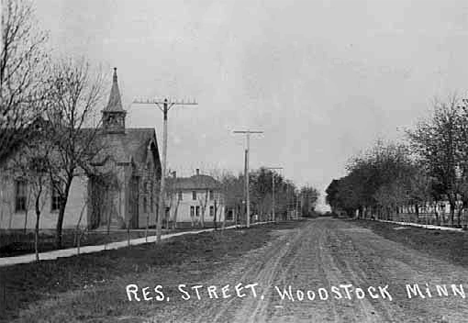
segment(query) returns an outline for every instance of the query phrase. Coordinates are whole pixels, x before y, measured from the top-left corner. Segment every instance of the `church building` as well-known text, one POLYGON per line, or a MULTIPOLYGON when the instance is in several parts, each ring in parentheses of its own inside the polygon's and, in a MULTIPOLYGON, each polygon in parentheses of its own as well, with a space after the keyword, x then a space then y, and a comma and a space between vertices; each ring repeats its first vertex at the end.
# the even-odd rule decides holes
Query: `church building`
MULTIPOLYGON (((157 199, 158 184, 161 176, 161 168, 155 128, 126 128, 126 111, 123 109, 116 70, 114 67, 112 85, 108 102, 102 113, 102 123, 96 138, 102 148, 93 160, 92 167, 97 171, 95 175, 82 175, 73 179, 65 211, 63 229, 74 228, 78 225, 90 229, 105 228, 142 228, 156 223, 157 199)), ((28 180, 12 176, 4 171, 0 171, 0 229, 32 229, 35 225, 35 215, 33 201, 29 197, 28 180)), ((40 224, 40 229, 54 229, 57 221, 58 209, 57 196, 53 193, 52 185, 48 185, 50 192, 44 195, 40 224)), ((8 158, 0 162, 0 168, 4 167, 8 162, 8 158)), ((20 149, 11 154, 21 153, 20 149)))

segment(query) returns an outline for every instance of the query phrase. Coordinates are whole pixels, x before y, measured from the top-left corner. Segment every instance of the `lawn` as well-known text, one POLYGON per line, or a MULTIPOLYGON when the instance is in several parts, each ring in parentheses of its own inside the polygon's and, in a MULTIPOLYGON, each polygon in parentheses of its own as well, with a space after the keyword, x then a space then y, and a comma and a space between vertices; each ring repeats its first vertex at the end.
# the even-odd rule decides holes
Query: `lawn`
POLYGON ((203 233, 195 235, 188 235, 169 239, 158 245, 148 244, 55 260, 32 263, 0 268, 0 321, 10 321, 15 318, 20 322, 42 321, 47 322, 77 322, 81 321, 112 322, 108 317, 144 315, 154 308, 154 302, 129 302, 124 287, 131 283, 152 286, 156 284, 174 285, 181 282, 191 284, 208 279, 250 250, 263 246, 271 237, 269 232, 274 229, 285 229, 301 225, 301 221, 276 225, 272 224, 253 227, 249 229, 240 229, 203 233))
MULTIPOLYGON (((23 230, 0 230, 0 257, 8 257, 34 253, 34 232, 30 231, 25 233, 23 230)), ((112 242, 127 240, 128 236, 126 230, 117 230, 108 232, 102 231, 86 231, 82 236, 80 246, 99 245, 112 242)), ((40 232, 39 247, 39 252, 44 252, 56 250, 54 231, 49 230, 40 232)), ((74 230, 63 230, 62 241, 62 249, 69 248, 73 248, 77 246, 77 237, 74 230)), ((144 230, 130 230, 129 235, 130 239, 143 238, 145 234, 144 230)), ((185 231, 200 230, 199 226, 194 228, 187 228, 170 230, 164 228, 162 232, 164 234, 185 231)), ((148 232, 148 236, 156 235, 155 229, 151 228, 148 232)))
POLYGON ((408 226, 403 226, 395 224, 366 220, 352 220, 354 224, 370 229, 374 232, 390 240, 404 244, 404 245, 429 254, 437 258, 445 260, 457 265, 468 267, 468 234, 466 231, 462 232, 453 232, 437 230, 432 230, 408 226))

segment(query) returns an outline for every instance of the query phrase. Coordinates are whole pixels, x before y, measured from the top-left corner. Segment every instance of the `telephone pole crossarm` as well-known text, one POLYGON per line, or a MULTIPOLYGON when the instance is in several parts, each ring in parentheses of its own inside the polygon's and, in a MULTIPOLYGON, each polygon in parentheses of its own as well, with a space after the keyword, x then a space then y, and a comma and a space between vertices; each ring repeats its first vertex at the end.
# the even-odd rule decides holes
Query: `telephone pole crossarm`
POLYGON ((158 212, 156 228, 157 228, 157 237, 156 241, 158 244, 161 240, 162 226, 162 218, 165 213, 165 182, 167 159, 167 125, 168 113, 171 108, 176 105, 182 106, 193 105, 197 105, 196 101, 175 101, 171 99, 170 100, 166 98, 167 99, 162 100, 156 99, 151 100, 147 99, 146 100, 138 99, 140 100, 135 99, 132 103, 139 104, 156 105, 163 113, 163 147, 162 152, 161 175, 160 191, 159 195, 158 212))

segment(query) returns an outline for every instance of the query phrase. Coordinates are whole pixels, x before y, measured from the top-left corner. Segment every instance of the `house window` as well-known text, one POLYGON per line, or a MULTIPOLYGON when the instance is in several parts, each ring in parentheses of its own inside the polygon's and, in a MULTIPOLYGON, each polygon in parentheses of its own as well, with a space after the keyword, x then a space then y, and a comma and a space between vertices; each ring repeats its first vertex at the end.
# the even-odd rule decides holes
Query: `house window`
POLYGON ((51 210, 54 211, 58 211, 60 208, 60 201, 61 201, 60 197, 60 193, 58 187, 59 183, 55 182, 52 185, 51 204, 51 210))
POLYGON ((200 206, 196 206, 196 216, 199 217, 200 215, 200 206))
POLYGON ((233 220, 233 211, 231 210, 229 210, 226 217, 226 220, 230 221, 233 220))
POLYGON ((183 195, 182 191, 179 191, 178 194, 178 199, 179 201, 183 200, 183 195))
POLYGON ((210 217, 213 217, 214 215, 214 206, 210 206, 210 217))
POLYGON ((15 204, 15 208, 17 212, 24 211, 26 211, 27 188, 27 182, 24 180, 17 180, 16 183, 16 193, 15 204))
POLYGON ((165 212, 166 219, 169 218, 170 212, 170 207, 166 207, 166 214, 165 212))
POLYGON ((192 191, 192 200, 197 200, 197 192, 196 191, 192 191))
POLYGON ((196 207, 192 206, 190 208, 190 216, 193 217, 195 216, 195 208, 196 207))
POLYGON ((210 200, 214 200, 214 194, 213 190, 210 190, 209 193, 209 198, 210 200))

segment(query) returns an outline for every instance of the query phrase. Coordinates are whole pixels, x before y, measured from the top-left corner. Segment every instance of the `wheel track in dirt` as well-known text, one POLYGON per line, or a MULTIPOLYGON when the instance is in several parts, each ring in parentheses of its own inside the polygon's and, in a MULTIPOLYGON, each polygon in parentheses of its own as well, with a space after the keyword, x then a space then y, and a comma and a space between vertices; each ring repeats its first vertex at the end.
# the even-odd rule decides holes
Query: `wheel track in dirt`
POLYGON ((437 283, 456 283, 455 279, 468 277, 468 270, 433 258, 395 242, 386 239, 346 221, 327 219, 311 220, 298 229, 273 231, 276 236, 263 247, 250 252, 235 262, 233 266, 203 284, 217 286, 254 283, 261 285, 257 292, 265 298, 248 296, 243 298, 235 297, 215 300, 205 299, 197 303, 185 304, 177 310, 177 315, 173 316, 173 322, 378 322, 466 322, 468 315, 468 300, 453 298, 411 299, 405 298, 403 286, 407 283, 420 283, 431 280, 437 283), (309 289, 316 291, 318 287, 328 288, 346 283, 363 288, 388 285, 402 287, 396 291, 391 293, 394 299, 371 299, 368 295, 363 299, 342 299, 317 300, 301 302, 297 301, 281 300, 273 286, 286 287, 290 285, 304 290, 309 289))

